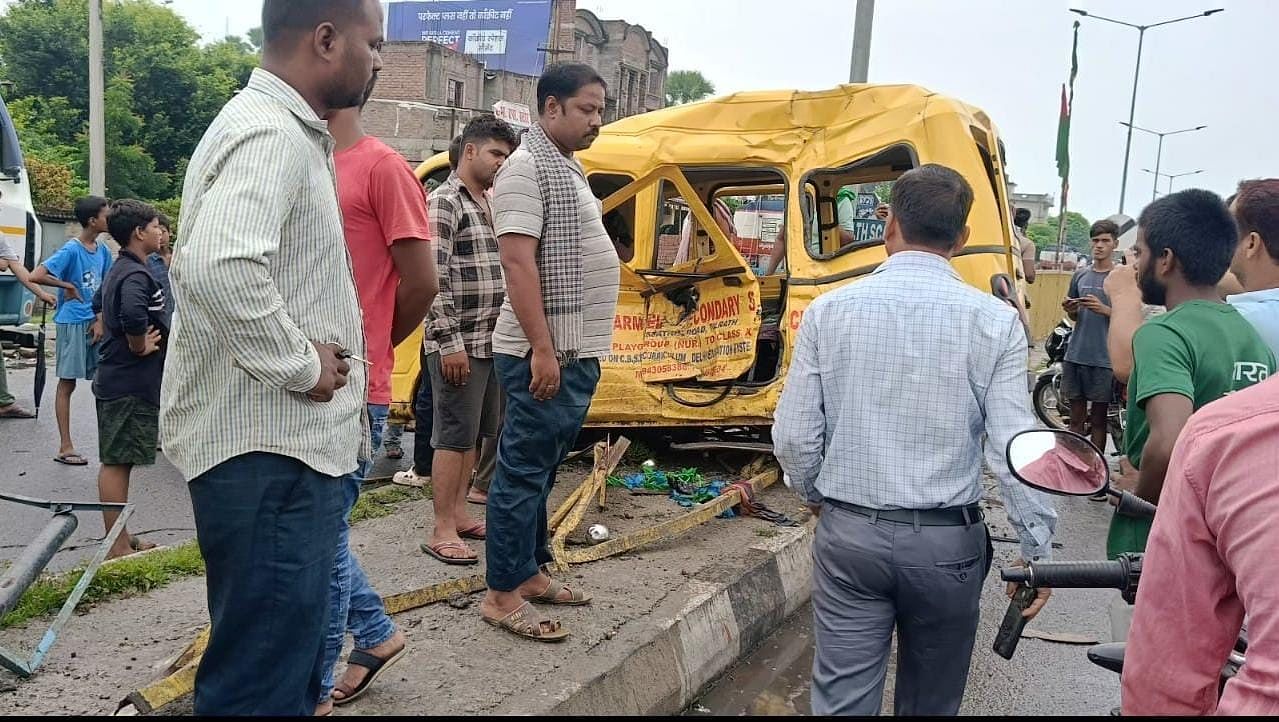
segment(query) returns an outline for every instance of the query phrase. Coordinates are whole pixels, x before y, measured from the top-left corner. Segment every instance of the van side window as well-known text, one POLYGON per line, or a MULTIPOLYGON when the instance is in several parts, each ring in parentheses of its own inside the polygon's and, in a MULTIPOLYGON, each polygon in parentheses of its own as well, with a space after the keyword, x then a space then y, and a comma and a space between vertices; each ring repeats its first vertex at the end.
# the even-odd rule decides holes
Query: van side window
POLYGON ((893 180, 916 165, 913 149, 901 144, 838 168, 815 171, 805 178, 802 202, 805 216, 806 238, 805 246, 810 256, 817 260, 829 259, 857 249, 880 245, 884 242, 885 222, 893 180))

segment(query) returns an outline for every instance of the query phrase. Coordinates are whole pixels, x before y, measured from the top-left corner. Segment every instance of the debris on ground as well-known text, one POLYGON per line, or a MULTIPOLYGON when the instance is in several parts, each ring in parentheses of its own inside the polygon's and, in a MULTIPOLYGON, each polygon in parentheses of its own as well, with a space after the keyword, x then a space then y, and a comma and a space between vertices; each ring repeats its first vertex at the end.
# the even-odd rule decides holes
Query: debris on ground
MULTIPOLYGON (((607 480, 608 485, 614 487, 624 487, 639 493, 652 492, 668 494, 670 498, 683 507, 691 507, 711 501, 719 497, 732 482, 723 479, 706 477, 694 466, 675 471, 666 471, 654 466, 645 465, 642 471, 622 476, 610 476, 607 480)), ((725 511, 720 517, 731 518, 737 515, 731 509, 725 511)))

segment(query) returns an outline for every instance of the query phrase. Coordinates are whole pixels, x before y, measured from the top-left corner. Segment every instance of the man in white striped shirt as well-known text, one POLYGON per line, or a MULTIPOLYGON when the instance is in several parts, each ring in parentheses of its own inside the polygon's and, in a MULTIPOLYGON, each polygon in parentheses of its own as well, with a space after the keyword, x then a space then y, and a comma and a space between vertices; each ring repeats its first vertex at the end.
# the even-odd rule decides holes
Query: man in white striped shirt
POLYGON ((333 140, 322 117, 333 110, 358 105, 381 63, 382 13, 378 0, 265 0, 263 65, 214 120, 191 158, 184 185, 183 236, 176 249, 171 273, 177 304, 161 399, 162 431, 166 453, 189 481, 199 542, 206 564, 211 636, 196 679, 195 712, 199 715, 312 715, 321 685, 322 648, 329 607, 328 587, 337 545, 342 504, 341 476, 354 472, 369 443, 365 420, 366 370, 345 356, 365 357, 362 320, 335 191, 333 140))

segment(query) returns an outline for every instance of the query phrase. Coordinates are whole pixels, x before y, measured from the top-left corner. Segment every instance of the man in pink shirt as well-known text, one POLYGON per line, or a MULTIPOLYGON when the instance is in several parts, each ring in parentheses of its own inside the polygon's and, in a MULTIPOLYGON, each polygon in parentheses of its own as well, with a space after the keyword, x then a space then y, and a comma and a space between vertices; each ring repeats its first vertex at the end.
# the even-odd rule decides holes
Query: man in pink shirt
MULTIPOLYGON (((327 119, 336 144, 334 157, 339 198, 353 274, 363 314, 369 368, 368 414, 374 453, 379 445, 388 417, 395 346, 411 335, 423 322, 438 289, 423 188, 404 159, 378 139, 364 134, 360 120, 361 107, 337 111, 327 119)), ((372 463, 365 461, 359 470, 343 480, 345 503, 342 528, 330 587, 331 607, 325 647, 324 678, 316 713, 327 714, 333 704, 344 704, 361 695, 387 665, 399 659, 405 651, 405 640, 386 614, 380 597, 370 584, 349 547, 349 526, 346 521, 359 496, 360 486, 372 463), (355 637, 344 678, 334 684, 334 668, 348 630, 355 637)))
POLYGON ((1279 379, 1272 379, 1205 406, 1183 429, 1174 451, 1147 546, 1123 673, 1123 715, 1192 715, 1219 714, 1271 716, 1279 714, 1279 587, 1275 582, 1275 556, 1279 549, 1279 478, 1279 443, 1279 379), (1219 676, 1246 615, 1250 640, 1246 663, 1217 699, 1219 676))

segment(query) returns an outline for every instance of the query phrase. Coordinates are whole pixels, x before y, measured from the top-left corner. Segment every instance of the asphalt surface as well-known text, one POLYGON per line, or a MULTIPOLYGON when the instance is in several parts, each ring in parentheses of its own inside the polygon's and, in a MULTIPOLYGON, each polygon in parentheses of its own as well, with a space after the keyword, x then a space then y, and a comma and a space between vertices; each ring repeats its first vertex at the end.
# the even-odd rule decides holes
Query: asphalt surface
MULTIPOLYGON (((1105 715, 1119 704, 1119 677, 1086 661, 1087 646, 1022 639, 1012 661, 994 655, 991 646, 1008 601, 998 580, 997 566, 1006 565, 1016 557, 1016 546, 996 542, 996 567, 987 580, 982 601, 982 615, 961 715, 1105 715)), ((809 604, 795 614, 757 650, 718 680, 686 714, 694 715, 811 715, 812 610, 809 604)), ((1103 590, 1056 590, 1042 613, 1026 628, 1091 636, 1101 643, 1111 641, 1106 609, 1118 592, 1103 590)), ((1054 552, 1057 561, 1103 559, 1105 534, 1111 509, 1110 505, 1081 499, 1056 498, 1059 517, 1057 539, 1063 546, 1054 552)), ((890 662, 883 712, 892 713, 893 666, 890 662)))
MULTIPOLYGON (((51 379, 44 390, 38 420, 0 420, 0 492, 58 501, 97 501, 98 445, 95 402, 89 382, 81 381, 72 397, 72 440, 90 465, 73 467, 53 461, 58 449, 58 431, 54 410, 57 379, 51 379)), ((160 452, 153 467, 136 467, 132 473, 129 499, 136 507, 128 526, 131 533, 158 544, 173 545, 195 537, 195 529, 187 486, 176 469, 160 452)), ((0 501, 0 567, 15 559, 51 517, 48 511, 0 501)), ((53 571, 64 570, 88 561, 104 532, 100 514, 80 511, 78 529, 47 569, 53 571)), ((33 368, 8 369, 8 387, 22 405, 31 409, 34 374, 33 368)), ((411 464, 413 434, 405 434, 403 442, 407 458, 401 462, 380 459, 373 471, 374 476, 388 475, 411 464)))

